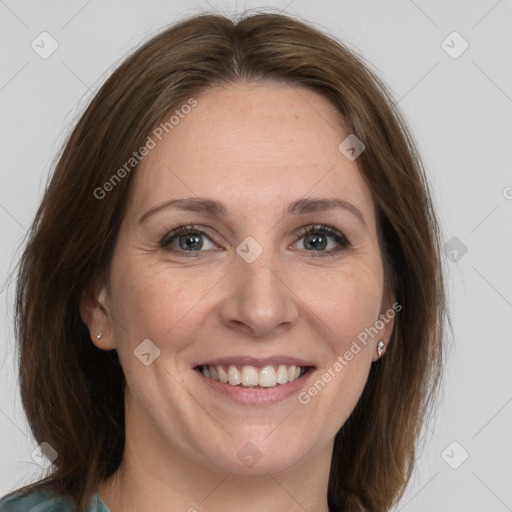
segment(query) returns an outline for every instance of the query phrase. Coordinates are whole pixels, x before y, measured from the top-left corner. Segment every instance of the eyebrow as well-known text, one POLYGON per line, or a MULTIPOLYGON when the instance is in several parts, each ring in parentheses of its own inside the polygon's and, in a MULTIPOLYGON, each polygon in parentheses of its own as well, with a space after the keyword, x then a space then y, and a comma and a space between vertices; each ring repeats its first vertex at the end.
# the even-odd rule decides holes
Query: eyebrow
MULTIPOLYGON (((167 209, 189 211, 222 218, 228 216, 228 212, 225 206, 220 202, 212 199, 199 197, 192 197, 188 198, 176 199, 166 201, 155 206, 142 215, 138 221, 140 225, 157 213, 167 209)), ((355 206, 345 200, 337 199, 315 198, 303 198, 290 203, 284 212, 284 216, 294 215, 295 216, 328 211, 337 209, 349 212, 354 216, 366 227, 366 222, 360 210, 355 206)))

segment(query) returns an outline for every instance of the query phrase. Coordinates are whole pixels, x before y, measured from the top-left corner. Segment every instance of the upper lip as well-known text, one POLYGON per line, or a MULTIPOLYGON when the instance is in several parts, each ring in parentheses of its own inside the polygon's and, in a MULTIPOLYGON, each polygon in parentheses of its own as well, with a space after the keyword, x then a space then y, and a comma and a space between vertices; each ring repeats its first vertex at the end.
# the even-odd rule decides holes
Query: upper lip
POLYGON ((293 365, 303 367, 314 367, 315 365, 310 361, 293 357, 280 355, 261 358, 248 356, 228 356, 197 362, 199 363, 193 365, 193 367, 204 365, 212 366, 223 365, 233 365, 244 366, 244 365, 257 367, 270 366, 275 366, 284 365, 289 366, 293 365))

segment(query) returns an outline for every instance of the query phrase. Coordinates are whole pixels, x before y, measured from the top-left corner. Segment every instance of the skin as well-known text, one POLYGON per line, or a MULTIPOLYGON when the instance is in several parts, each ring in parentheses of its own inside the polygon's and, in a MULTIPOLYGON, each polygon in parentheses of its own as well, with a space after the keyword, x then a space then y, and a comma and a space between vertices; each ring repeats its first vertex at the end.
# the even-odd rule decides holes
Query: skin
MULTIPOLYGON (((334 437, 354 408, 365 385, 372 362, 378 360, 376 345, 381 338, 388 344, 394 323, 391 319, 306 406, 295 395, 273 405, 240 405, 210 389, 191 367, 201 359, 246 355, 261 357, 276 354, 302 357, 317 366, 311 384, 324 374, 365 328, 371 327, 392 302, 383 302, 383 269, 377 236, 374 200, 357 167, 337 149, 348 133, 334 106, 317 92, 268 82, 211 89, 196 97, 198 105, 144 158, 133 179, 131 194, 114 252, 110 279, 97 295, 84 301, 80 312, 98 349, 117 349, 127 381, 125 457, 118 471, 97 490, 113 512, 144 510, 258 511, 327 510, 327 487, 334 437), (153 207, 170 199, 203 196, 223 202, 229 214, 224 218, 193 212, 162 210, 139 225, 139 218, 153 207), (348 211, 338 210, 283 217, 284 208, 291 202, 305 197, 345 199, 361 211, 365 224, 348 211), (175 254, 160 246, 160 239, 177 227, 191 223, 212 233, 202 237, 203 249, 175 254), (330 225, 350 239, 350 248, 339 247, 332 235, 321 232, 329 246, 319 250, 303 245, 308 237, 296 233, 301 227, 322 224, 330 225), (132 353, 144 339, 149 339, 160 349, 160 356, 146 367, 132 353), (248 263, 235 252, 238 245, 250 235, 264 250, 254 262, 248 263), (236 453, 250 441, 262 457, 251 468, 243 464, 236 453), (320 255, 338 246, 341 250, 333 256, 320 255)), ((178 239, 172 245, 179 251, 178 239)))

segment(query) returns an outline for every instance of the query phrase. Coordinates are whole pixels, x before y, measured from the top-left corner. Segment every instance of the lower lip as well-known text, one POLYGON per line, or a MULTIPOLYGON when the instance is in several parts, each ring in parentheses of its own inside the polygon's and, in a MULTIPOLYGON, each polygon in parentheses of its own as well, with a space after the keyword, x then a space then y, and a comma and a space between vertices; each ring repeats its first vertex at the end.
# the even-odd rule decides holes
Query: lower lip
POLYGON ((221 382, 205 376, 198 369, 194 370, 202 381, 212 389, 240 404, 245 405, 271 405, 279 402, 297 394, 301 388, 305 387, 311 376, 314 372, 314 369, 310 369, 300 378, 286 384, 278 384, 274 387, 265 388, 255 387, 247 387, 240 385, 235 386, 230 384, 221 382))

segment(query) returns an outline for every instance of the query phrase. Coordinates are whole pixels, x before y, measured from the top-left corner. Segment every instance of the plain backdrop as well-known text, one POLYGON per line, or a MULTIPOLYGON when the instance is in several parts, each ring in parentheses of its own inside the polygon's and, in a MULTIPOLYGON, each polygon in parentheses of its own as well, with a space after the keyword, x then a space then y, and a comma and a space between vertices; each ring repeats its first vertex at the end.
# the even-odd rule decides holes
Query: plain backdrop
POLYGON ((512 0, 439 1, 411 0, 372 1, 298 0, 260 2, 131 0, 48 1, 0 0, 0 156, 1 160, 0 209, 2 304, 0 339, 0 496, 38 478, 43 473, 30 454, 36 449, 19 398, 13 335, 13 287, 6 284, 59 149, 75 119, 112 70, 130 51, 168 24, 193 13, 218 10, 227 15, 248 8, 272 8, 303 17, 333 34, 366 58, 395 95, 415 137, 432 184, 443 231, 453 327, 453 340, 442 399, 435 419, 425 427, 425 440, 411 484, 396 510, 409 512, 432 511, 512 512, 512 370, 512 158, 512 0), (49 57, 32 48, 44 36, 46 52, 59 45, 49 57))

